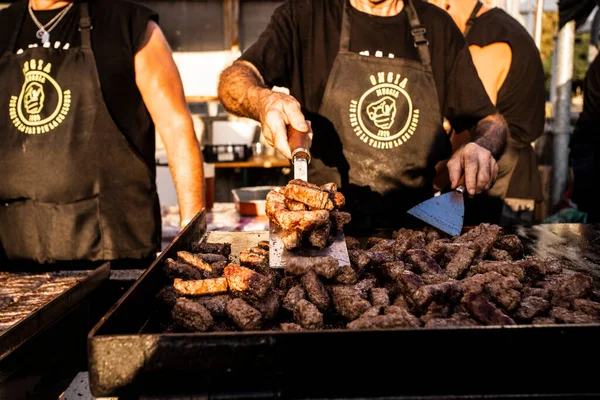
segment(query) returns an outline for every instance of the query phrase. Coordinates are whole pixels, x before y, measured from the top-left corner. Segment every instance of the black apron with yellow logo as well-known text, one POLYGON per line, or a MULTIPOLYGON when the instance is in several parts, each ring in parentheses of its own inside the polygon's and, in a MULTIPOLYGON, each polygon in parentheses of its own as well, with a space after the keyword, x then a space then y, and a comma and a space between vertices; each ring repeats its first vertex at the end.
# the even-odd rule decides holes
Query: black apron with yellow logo
POLYGON ((336 181, 347 198, 347 210, 351 212, 353 221, 348 231, 359 230, 362 234, 366 230, 378 228, 398 228, 412 220, 405 212, 419 202, 433 195, 433 181, 436 163, 450 155, 451 147, 445 131, 432 70, 428 44, 412 1, 405 1, 405 6, 420 61, 397 58, 367 57, 350 51, 351 19, 349 5, 345 5, 341 31, 340 48, 329 77, 319 115, 306 117, 315 119, 313 126, 315 133, 312 150, 315 159, 309 170, 309 181, 317 183, 336 181))
POLYGON ((66 260, 91 260, 139 259, 153 256, 160 246, 160 211, 153 173, 117 127, 109 114, 103 98, 90 39, 91 26, 87 3, 82 3, 80 9, 81 47, 66 50, 52 46, 31 48, 18 55, 13 53, 19 29, 15 30, 8 49, 0 59, 0 252, 10 260, 33 260, 40 263, 49 263, 66 260))

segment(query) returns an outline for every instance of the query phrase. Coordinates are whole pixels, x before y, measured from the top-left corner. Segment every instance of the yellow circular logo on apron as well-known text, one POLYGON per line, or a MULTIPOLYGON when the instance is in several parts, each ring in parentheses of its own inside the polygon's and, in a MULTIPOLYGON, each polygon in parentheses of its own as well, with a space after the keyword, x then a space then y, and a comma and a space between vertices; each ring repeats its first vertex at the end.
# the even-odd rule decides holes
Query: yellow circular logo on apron
POLYGON ((25 79, 19 96, 11 96, 9 104, 9 113, 11 121, 18 130, 26 134, 41 134, 49 132, 54 129, 64 121, 70 109, 71 103, 71 90, 63 90, 58 83, 50 75, 52 65, 41 60, 33 59, 24 63, 23 71, 25 79))
POLYGON ((350 106, 350 123, 357 137, 366 144, 372 147, 380 149, 391 149, 401 145, 410 139, 415 132, 419 121, 419 110, 414 108, 411 97, 406 89, 408 78, 403 78, 401 74, 380 72, 369 77, 372 86, 357 100, 352 100, 350 106))

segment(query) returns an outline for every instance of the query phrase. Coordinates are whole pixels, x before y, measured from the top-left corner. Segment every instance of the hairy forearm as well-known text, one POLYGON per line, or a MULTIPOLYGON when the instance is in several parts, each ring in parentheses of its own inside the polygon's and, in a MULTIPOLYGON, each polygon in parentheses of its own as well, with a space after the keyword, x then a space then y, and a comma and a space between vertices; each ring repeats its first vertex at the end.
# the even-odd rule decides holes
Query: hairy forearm
POLYGON ((243 117, 251 118, 258 121, 260 120, 260 109, 259 105, 262 99, 272 93, 264 84, 263 80, 258 71, 251 64, 237 60, 233 65, 225 69, 221 74, 218 87, 218 93, 221 103, 228 112, 243 117))
POLYGON ((498 113, 489 116, 481 120, 474 129, 471 134, 471 141, 491 152, 497 161, 504 151, 506 144, 508 129, 506 122, 502 116, 498 113))
POLYGON ((205 203, 203 197, 204 189, 203 160, 195 134, 192 122, 188 115, 182 115, 170 126, 164 127, 165 131, 161 133, 167 154, 170 172, 174 182, 180 210, 180 216, 182 221, 189 221, 202 209, 205 203))

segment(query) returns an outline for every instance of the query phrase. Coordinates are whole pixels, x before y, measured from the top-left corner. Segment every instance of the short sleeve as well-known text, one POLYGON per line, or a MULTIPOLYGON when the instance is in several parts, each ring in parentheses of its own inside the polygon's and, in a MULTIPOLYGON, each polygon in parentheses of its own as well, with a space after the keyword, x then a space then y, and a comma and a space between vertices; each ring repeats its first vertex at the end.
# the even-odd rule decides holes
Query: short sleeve
POLYGON ((590 66, 586 75, 584 86, 584 101, 583 110, 578 120, 575 131, 574 139, 576 143, 596 144, 600 142, 600 129, 598 125, 600 121, 600 57, 596 57, 594 61, 590 66))
POLYGON ((136 4, 130 4, 130 7, 132 7, 130 19, 130 26, 132 42, 132 47, 134 54, 139 51, 146 32, 148 23, 152 21, 159 23, 159 17, 157 13, 144 6, 136 4))
POLYGON ((446 46, 447 51, 446 62, 446 79, 444 116, 449 120, 455 130, 459 132, 473 127, 482 119, 497 112, 488 95, 479 77, 466 42, 459 29, 455 26, 448 26, 445 37, 447 41, 446 46))
POLYGON ((240 59, 251 63, 256 67, 261 74, 266 84, 270 87, 274 86, 289 87, 291 78, 294 43, 294 38, 296 37, 295 22, 292 0, 289 0, 275 10, 267 27, 261 34, 255 43, 243 53, 240 59))

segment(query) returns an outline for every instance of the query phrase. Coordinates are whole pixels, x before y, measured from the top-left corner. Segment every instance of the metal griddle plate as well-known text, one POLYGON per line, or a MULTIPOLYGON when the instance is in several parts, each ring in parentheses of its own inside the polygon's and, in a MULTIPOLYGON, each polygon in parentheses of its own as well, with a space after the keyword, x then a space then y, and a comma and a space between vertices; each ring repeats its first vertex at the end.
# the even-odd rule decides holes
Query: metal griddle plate
MULTIPOLYGON (((72 275, 87 275, 84 279, 78 282, 73 286, 59 295, 49 302, 36 310, 1 334, 0 337, 0 360, 5 358, 31 338, 49 326, 94 290, 105 280, 109 278, 110 272, 109 262, 91 271, 72 271, 72 275)), ((64 270, 65 276, 71 273, 64 270)))
POLYGON ((287 261, 293 257, 313 257, 322 256, 320 257, 330 256, 334 258, 338 261, 340 266, 350 265, 350 261, 343 231, 339 230, 334 234, 334 240, 332 244, 322 249, 311 247, 304 247, 289 251, 285 248, 281 239, 283 231, 279 226, 271 221, 269 233, 269 260, 271 268, 285 268, 287 261))

